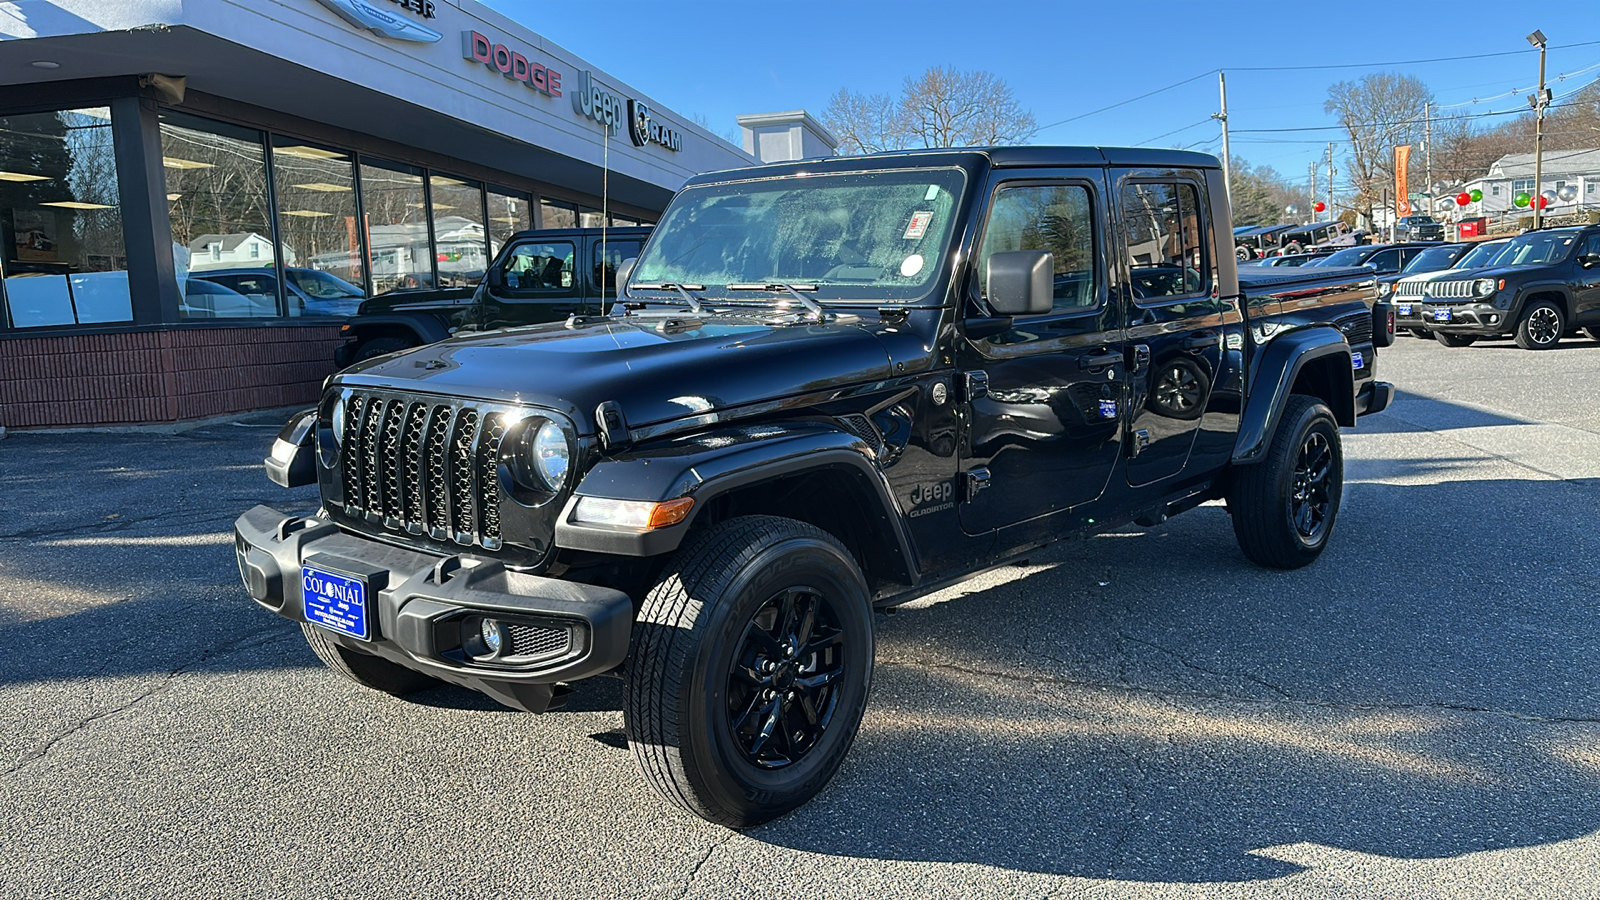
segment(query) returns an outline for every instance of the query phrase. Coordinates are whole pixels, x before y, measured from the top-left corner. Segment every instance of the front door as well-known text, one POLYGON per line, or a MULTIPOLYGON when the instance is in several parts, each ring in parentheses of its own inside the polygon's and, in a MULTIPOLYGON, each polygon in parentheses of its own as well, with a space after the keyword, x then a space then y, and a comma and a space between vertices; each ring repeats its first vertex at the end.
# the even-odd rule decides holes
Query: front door
POLYGON ((1600 264, 1585 268, 1581 261, 1587 256, 1600 256, 1600 233, 1592 233, 1586 237, 1583 245, 1578 248, 1572 262, 1573 282, 1575 290, 1574 303, 1574 320, 1572 324, 1582 325, 1591 329, 1600 329, 1600 264))
POLYGON ((1049 250, 1054 261, 1054 304, 1049 314, 1017 318, 1004 334, 958 340, 958 361, 970 388, 968 433, 963 445, 962 529, 973 535, 1048 515, 1094 500, 1102 494, 1118 461, 1125 396, 1120 307, 1112 302, 1105 267, 1109 222, 1102 170, 1050 171, 1009 177, 993 186, 967 292, 969 314, 983 315, 986 263, 994 252, 1024 250, 1049 250))
POLYGON ((564 240, 528 241, 516 244, 498 263, 503 273, 494 287, 485 287, 479 327, 486 329, 559 321, 580 311, 583 287, 577 267, 578 254, 576 242, 564 240))
POLYGON ((1126 265, 1130 308, 1127 332, 1131 366, 1128 483, 1136 487, 1178 474, 1186 464, 1211 397, 1221 362, 1225 333, 1225 312, 1233 307, 1219 300, 1210 233, 1209 201, 1204 180, 1168 175, 1149 177, 1130 173, 1121 179, 1117 204, 1121 259, 1126 265))

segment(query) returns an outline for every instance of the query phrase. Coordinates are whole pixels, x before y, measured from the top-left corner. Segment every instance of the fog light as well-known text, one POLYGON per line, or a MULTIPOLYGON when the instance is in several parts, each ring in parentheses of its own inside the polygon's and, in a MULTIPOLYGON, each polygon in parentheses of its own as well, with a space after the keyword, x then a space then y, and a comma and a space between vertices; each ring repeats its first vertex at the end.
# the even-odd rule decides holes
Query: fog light
POLYGON ((1493 325, 1498 324, 1499 320, 1499 315, 1488 315, 1486 318, 1488 324, 1493 325))
POLYGON ((480 635, 485 647, 490 655, 498 655, 504 643, 504 634, 502 625, 496 619, 484 618, 480 624, 480 635))

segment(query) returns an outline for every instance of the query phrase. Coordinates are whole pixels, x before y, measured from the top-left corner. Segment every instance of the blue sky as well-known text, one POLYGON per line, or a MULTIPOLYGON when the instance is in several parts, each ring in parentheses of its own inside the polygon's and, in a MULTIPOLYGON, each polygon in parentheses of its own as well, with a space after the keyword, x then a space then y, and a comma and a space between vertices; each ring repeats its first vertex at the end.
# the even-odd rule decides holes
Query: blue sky
POLYGON ((1525 108, 1524 97, 1537 78, 1537 55, 1523 37, 1537 27, 1549 38, 1548 77, 1557 96, 1600 75, 1600 6, 1593 0, 1419 3, 1099 2, 893 3, 827 0, 781 3, 686 0, 675 2, 585 0, 560 9, 527 0, 485 0, 497 9, 647 93, 680 115, 705 115, 715 131, 732 131, 737 114, 803 108, 817 113, 840 86, 866 93, 897 92, 904 77, 935 64, 989 70, 1005 79, 1041 125, 1076 118, 1038 133, 1037 143, 1175 146, 1218 152, 1216 75, 1212 74, 1140 100, 1125 101, 1218 68, 1227 71, 1233 154, 1301 179, 1338 130, 1249 134, 1248 129, 1323 127, 1336 124, 1322 109, 1330 83, 1377 71, 1401 71, 1420 77, 1452 111, 1474 113, 1525 108), (1348 66, 1367 63, 1391 65, 1249 72, 1250 67, 1348 66))

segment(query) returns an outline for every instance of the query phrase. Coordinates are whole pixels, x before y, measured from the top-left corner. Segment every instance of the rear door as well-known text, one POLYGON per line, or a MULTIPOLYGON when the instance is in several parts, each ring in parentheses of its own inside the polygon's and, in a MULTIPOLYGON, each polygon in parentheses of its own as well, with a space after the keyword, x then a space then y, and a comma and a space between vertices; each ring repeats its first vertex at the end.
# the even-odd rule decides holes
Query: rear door
POLYGON ((1181 171, 1158 173, 1123 171, 1117 178, 1118 261, 1126 267, 1129 314, 1126 331, 1131 367, 1127 481, 1137 487, 1181 473, 1192 451, 1220 369, 1225 334, 1232 323, 1226 313, 1235 307, 1219 299, 1215 248, 1211 242, 1210 199, 1202 176, 1181 171))
POLYGON ((996 252, 1045 249, 1054 256, 1054 302, 1050 313, 1016 318, 1006 333, 958 341, 957 365, 979 389, 970 400, 968 437, 962 448, 962 469, 968 474, 960 516, 964 531, 977 534, 1060 512, 1100 498, 1118 462, 1124 397, 1121 308, 1112 299, 1106 264, 1110 224, 1103 169, 1010 172, 992 185, 964 301, 970 314, 982 315, 987 259, 996 252))

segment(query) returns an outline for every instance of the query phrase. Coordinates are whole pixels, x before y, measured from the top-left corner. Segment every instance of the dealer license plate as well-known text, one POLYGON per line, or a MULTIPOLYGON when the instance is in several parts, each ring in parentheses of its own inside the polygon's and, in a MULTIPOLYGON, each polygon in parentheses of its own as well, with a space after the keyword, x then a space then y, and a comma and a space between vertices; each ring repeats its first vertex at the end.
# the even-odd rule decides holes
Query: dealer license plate
POLYGON ((1433 312, 1433 320, 1437 322, 1451 322, 1451 310, 1447 309, 1435 309, 1433 312))
POLYGON ((306 619, 313 624, 362 640, 371 640, 371 634, 367 602, 367 586, 364 580, 310 565, 302 565, 303 602, 306 619))
POLYGON ((1412 304, 1408 303, 1402 303, 1397 305, 1397 314, 1403 316, 1410 316, 1412 313, 1412 304))
POLYGON ((1353 368, 1356 369, 1360 369, 1364 367, 1364 358, 1362 352, 1352 352, 1351 356, 1353 368))

